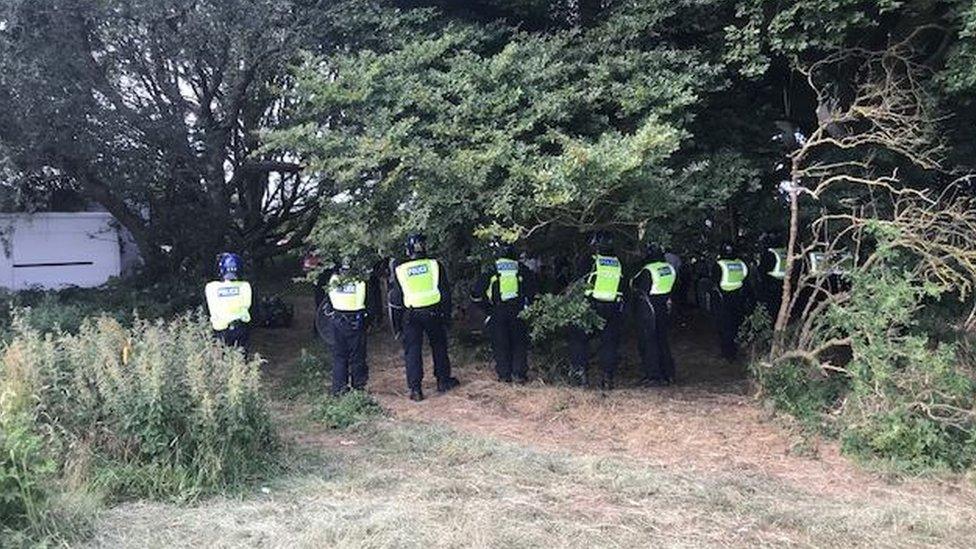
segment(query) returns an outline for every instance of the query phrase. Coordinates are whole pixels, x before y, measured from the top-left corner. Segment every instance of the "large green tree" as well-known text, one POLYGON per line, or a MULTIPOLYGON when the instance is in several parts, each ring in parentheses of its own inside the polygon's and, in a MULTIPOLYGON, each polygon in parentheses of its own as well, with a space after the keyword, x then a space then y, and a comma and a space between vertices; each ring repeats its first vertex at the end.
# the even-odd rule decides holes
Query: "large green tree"
POLYGON ((0 14, 0 137, 26 188, 73 188, 105 206, 134 235, 147 259, 156 264, 204 256, 228 244, 260 255, 274 252, 277 241, 300 244, 319 208, 312 196, 322 182, 300 176, 300 166, 282 155, 259 154, 258 130, 279 124, 285 106, 277 89, 287 85, 286 65, 312 36, 322 10, 309 3, 294 1, 103 0, 98 2, 2 0, 0 14))
POLYGON ((694 134, 713 98, 728 90, 729 82, 721 62, 724 34, 700 15, 712 10, 722 14, 720 3, 647 1, 600 8, 586 27, 567 21, 530 32, 517 27, 519 11, 502 11, 506 18, 489 22, 445 16, 440 10, 422 10, 423 18, 406 20, 390 3, 358 1, 362 10, 386 14, 388 34, 406 37, 385 47, 309 56, 295 73, 293 126, 269 135, 270 149, 296 153, 312 170, 335 180, 336 192, 325 199, 314 241, 329 251, 391 253, 405 232, 422 228, 457 261, 465 260, 473 237, 518 240, 542 253, 565 254, 588 230, 614 230, 631 244, 644 235, 668 239, 677 226, 693 225, 757 183, 759 166, 729 145, 735 141, 694 134))

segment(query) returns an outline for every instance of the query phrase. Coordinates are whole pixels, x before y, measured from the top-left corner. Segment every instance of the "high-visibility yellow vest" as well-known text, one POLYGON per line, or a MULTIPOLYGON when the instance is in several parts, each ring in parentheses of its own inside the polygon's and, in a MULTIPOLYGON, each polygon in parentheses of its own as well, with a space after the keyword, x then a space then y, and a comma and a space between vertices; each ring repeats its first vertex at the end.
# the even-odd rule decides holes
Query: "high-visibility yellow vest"
POLYGON ((422 308, 432 306, 440 303, 442 298, 439 288, 439 266, 436 260, 430 259, 419 259, 403 263, 396 267, 395 271, 397 280, 403 292, 403 303, 406 308, 422 308))
POLYGON ((731 260, 719 260, 718 263, 721 269, 721 278, 719 282, 719 286, 722 291, 729 292, 739 290, 744 284, 744 282, 748 275, 748 269, 745 263, 741 260, 737 259, 731 260))
POLYGON ((343 282, 338 275, 333 275, 330 280, 329 285, 330 289, 328 295, 333 309, 342 312, 356 312, 366 310, 366 286, 365 282, 359 281, 351 281, 343 282))
POLYGON ((833 253, 830 255, 824 252, 810 252, 808 255, 809 268, 811 274, 847 275, 855 266, 853 257, 850 253, 841 251, 833 253))
POLYGON ((519 275, 519 265, 517 261, 503 258, 496 260, 495 266, 497 272, 492 276, 487 289, 487 296, 489 300, 494 300, 494 287, 497 282, 499 289, 499 300, 503 302, 512 300, 519 297, 521 277, 519 275))
POLYGON ((676 272, 673 266, 666 262, 651 262, 644 266, 642 270, 646 270, 651 275, 651 285, 649 295, 665 295, 671 293, 676 280, 676 272))
POLYGON ((211 323, 214 330, 225 330, 234 322, 248 323, 251 319, 249 311, 252 301, 252 290, 249 282, 232 280, 233 281, 212 281, 206 285, 205 292, 211 323))
POLYGON ((855 261, 853 255, 845 251, 835 266, 836 274, 843 275, 847 275, 851 273, 855 267, 855 261))
POLYGON ((768 251, 774 255, 775 263, 772 270, 767 273, 770 276, 776 279, 781 280, 785 279, 786 273, 786 248, 768 248, 768 251))
POLYGON ((587 295, 598 301, 605 302, 611 302, 618 301, 621 296, 620 283, 622 276, 622 269, 619 259, 615 257, 596 255, 594 257, 595 269, 590 274, 587 281, 590 288, 586 291, 587 295))

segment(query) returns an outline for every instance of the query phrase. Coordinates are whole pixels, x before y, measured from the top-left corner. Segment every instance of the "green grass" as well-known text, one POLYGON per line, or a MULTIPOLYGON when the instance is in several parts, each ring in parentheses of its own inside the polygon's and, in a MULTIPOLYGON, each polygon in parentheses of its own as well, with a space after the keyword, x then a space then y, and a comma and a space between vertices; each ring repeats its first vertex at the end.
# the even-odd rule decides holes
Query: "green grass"
POLYGON ((328 397, 312 411, 312 419, 322 423, 331 429, 345 429, 386 414, 378 402, 368 393, 361 391, 352 391, 339 397, 328 397))

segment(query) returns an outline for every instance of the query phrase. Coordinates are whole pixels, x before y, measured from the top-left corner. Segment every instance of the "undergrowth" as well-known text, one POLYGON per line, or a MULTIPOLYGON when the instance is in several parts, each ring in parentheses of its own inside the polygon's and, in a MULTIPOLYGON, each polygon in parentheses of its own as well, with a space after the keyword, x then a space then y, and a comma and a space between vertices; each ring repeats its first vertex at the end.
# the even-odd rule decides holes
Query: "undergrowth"
MULTIPOLYGON (((290 399, 302 397, 314 397, 328 392, 331 385, 331 365, 329 360, 302 347, 299 357, 293 365, 293 373, 282 386, 283 396, 290 399)), ((325 356, 328 353, 320 353, 325 356)))
POLYGON ((328 396, 312 411, 312 419, 322 423, 331 429, 345 429, 372 419, 383 416, 387 413, 378 402, 367 392, 354 390, 337 397, 328 396))
POLYGON ((135 320, 128 327, 107 316, 82 321, 76 334, 61 332, 42 333, 21 316, 13 318, 11 339, 0 356, 0 514, 10 539, 25 531, 36 540, 57 531, 57 516, 65 514, 50 504, 69 488, 95 493, 109 502, 137 497, 189 502, 202 494, 231 489, 268 472, 277 443, 260 390, 260 358, 246 358, 239 350, 228 348, 215 341, 205 320, 195 315, 183 315, 170 322, 135 320))
POLYGON ((903 259, 893 252, 879 251, 884 260, 874 267, 850 274, 850 297, 826 308, 823 315, 811 320, 817 338, 812 344, 844 338, 850 342, 843 352, 826 357, 827 366, 802 358, 778 361, 772 365, 760 359, 752 369, 763 393, 777 408, 799 418, 804 425, 825 430, 839 438, 846 453, 894 473, 917 473, 942 470, 961 471, 976 467, 976 369, 973 364, 971 344, 966 335, 957 333, 953 341, 944 329, 932 335, 919 320, 926 304, 942 297, 944 289, 920 282, 899 266, 903 259))
POLYGON ((114 280, 100 288, 69 288, 58 291, 30 290, 12 293, 0 290, 0 334, 9 337, 12 321, 15 315, 40 332, 62 331, 75 334, 87 317, 103 315, 110 316, 125 325, 131 324, 137 317, 146 319, 171 318, 202 305, 202 296, 199 285, 180 280, 172 279, 143 284, 139 281, 125 280, 114 280))

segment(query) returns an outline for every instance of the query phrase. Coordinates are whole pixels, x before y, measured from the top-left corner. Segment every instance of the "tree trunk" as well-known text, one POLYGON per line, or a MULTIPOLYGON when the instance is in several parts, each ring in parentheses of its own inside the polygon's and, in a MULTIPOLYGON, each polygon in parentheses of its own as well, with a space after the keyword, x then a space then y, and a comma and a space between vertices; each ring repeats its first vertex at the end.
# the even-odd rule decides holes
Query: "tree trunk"
POLYGON ((781 353, 785 342, 785 335, 791 312, 793 292, 793 277, 796 267, 796 253, 799 225, 799 209, 798 205, 799 195, 798 187, 795 176, 792 180, 789 194, 790 212, 789 237, 787 247, 785 271, 780 306, 774 327, 772 352, 774 356, 781 353))
POLYGON ((82 186, 84 192, 88 197, 101 205, 124 227, 130 232, 138 247, 141 255, 146 265, 151 268, 160 267, 162 260, 161 251, 153 234, 150 222, 133 210, 119 197, 95 174, 80 162, 70 159, 65 159, 63 163, 67 172, 73 176, 82 186))

